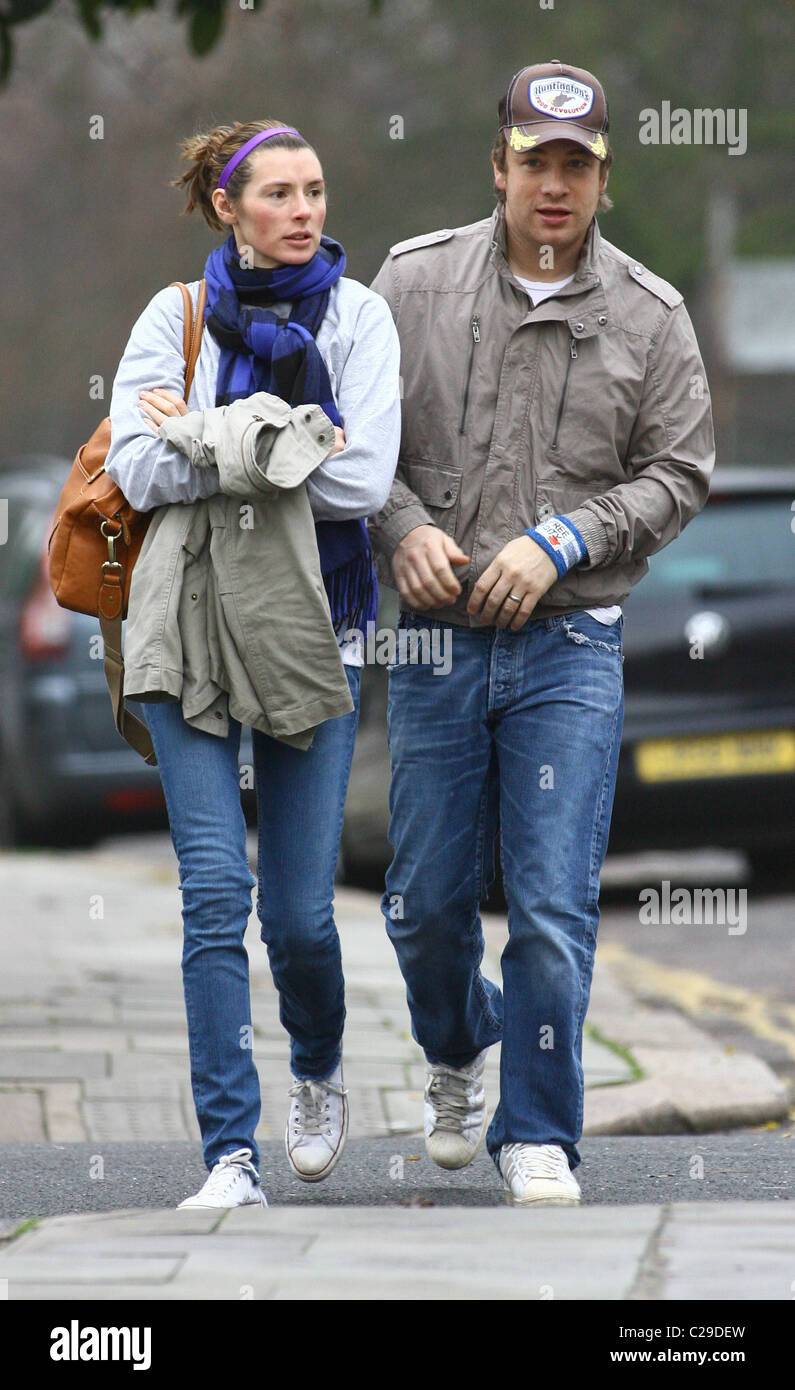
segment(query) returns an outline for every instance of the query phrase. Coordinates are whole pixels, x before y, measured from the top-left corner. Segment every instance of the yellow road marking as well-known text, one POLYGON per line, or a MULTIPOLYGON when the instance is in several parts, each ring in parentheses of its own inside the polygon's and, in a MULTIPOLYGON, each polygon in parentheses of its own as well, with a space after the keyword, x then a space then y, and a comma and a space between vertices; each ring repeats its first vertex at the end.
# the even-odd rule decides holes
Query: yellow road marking
POLYGON ((617 942, 603 942, 598 945, 598 958, 615 969, 620 978, 634 991, 651 992, 667 1000, 694 1018, 708 1014, 730 1018, 757 1036, 782 1048, 790 1057, 795 1058, 795 1005, 774 1001, 764 994, 720 981, 700 972, 663 965, 647 957, 639 956, 617 942), (783 1026, 775 1021, 773 1014, 783 1016, 792 1026, 783 1026))

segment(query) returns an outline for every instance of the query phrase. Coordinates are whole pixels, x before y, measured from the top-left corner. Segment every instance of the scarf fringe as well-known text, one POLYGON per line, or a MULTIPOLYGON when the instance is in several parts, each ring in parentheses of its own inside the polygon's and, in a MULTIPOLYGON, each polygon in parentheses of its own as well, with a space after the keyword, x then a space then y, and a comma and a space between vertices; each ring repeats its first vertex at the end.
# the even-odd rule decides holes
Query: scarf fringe
POLYGON ((323 576, 323 580, 330 607, 333 626, 338 636, 342 636, 348 629, 366 630, 366 623, 376 621, 378 601, 377 581, 371 554, 368 550, 323 576))

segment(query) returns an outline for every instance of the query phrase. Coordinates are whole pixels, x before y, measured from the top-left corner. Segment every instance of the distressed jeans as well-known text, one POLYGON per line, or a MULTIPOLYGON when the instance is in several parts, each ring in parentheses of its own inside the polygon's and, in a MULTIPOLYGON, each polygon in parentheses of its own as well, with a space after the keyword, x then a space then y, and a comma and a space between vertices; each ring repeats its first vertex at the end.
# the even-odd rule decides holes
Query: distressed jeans
POLYGON ((529 620, 519 632, 442 623, 424 612, 401 613, 399 629, 449 628, 439 636, 453 644, 449 674, 435 674, 433 664, 410 660, 412 646, 399 647, 389 674, 388 731, 392 771, 389 838, 394 850, 381 908, 406 985, 413 1034, 429 1061, 462 1067, 488 1046, 501 1041, 500 1099, 486 1138, 494 1161, 503 1143, 560 1143, 572 1168, 578 1166, 583 1110, 582 1032, 590 991, 598 922, 599 875, 607 846, 623 720, 622 618, 609 627, 582 611, 547 619, 529 620), (509 936, 501 957, 502 991, 480 971, 484 945, 479 909, 482 890, 493 878, 497 814, 509 936))
POLYGON ((290 1066, 294 1077, 325 1078, 340 1061, 345 1010, 340 945, 333 914, 334 876, 358 715, 361 668, 345 664, 355 711, 320 724, 309 750, 296 749, 252 729, 258 832, 258 879, 253 878, 248 862, 238 763, 241 724, 231 718, 226 739, 193 728, 184 720, 178 700, 142 705, 156 753, 180 875, 184 935, 182 973, 188 1027, 192 1091, 208 1170, 225 1154, 244 1146, 251 1149, 255 1166, 259 1167, 259 1149, 254 1137, 261 1106, 259 1079, 253 1059, 248 960, 243 939, 251 912, 251 889, 258 883, 257 913, 279 999, 280 1018, 290 1038, 290 1066))

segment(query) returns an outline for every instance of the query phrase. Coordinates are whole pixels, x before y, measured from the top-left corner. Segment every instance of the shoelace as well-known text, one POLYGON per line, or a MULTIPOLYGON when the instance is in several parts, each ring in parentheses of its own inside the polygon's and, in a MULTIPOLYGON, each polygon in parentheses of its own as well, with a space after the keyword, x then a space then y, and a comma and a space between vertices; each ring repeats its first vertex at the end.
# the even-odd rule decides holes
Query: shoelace
POLYGON ((330 1092, 344 1098, 348 1091, 343 1087, 329 1081, 320 1082, 307 1079, 296 1081, 289 1089, 288 1094, 297 1102, 298 1116, 293 1119, 293 1131, 300 1129, 304 1134, 312 1135, 330 1134, 330 1123, 328 1098, 330 1092))
POLYGON ((203 1191, 208 1195, 214 1195, 223 1196, 230 1190, 239 1176, 240 1170, 244 1170, 249 1174, 256 1186, 258 1180, 254 1167, 249 1161, 251 1157, 251 1149, 242 1149, 221 1157, 213 1168, 205 1184, 203 1191))
POLYGON ((432 1101, 434 1112, 434 1128, 460 1133, 470 1115, 472 1100, 471 1091, 473 1084, 473 1079, 447 1068, 440 1068, 432 1073, 427 1082, 425 1093, 427 1098, 432 1101))
POLYGON ((568 1172, 568 1165, 560 1150, 550 1145, 535 1147, 532 1153, 528 1153, 523 1145, 506 1145, 506 1157, 510 1159, 517 1170, 522 1181, 527 1182, 536 1177, 548 1177, 555 1178, 563 1175, 564 1163, 568 1172))

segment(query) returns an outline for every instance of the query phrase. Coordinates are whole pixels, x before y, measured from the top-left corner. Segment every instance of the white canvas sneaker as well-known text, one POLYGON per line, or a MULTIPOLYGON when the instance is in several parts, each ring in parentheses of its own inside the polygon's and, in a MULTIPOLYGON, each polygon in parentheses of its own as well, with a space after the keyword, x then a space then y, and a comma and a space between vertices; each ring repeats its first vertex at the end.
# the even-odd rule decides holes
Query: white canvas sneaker
POLYGON ((212 1209, 229 1208, 245 1205, 257 1205, 267 1207, 267 1201, 256 1170, 251 1162, 252 1149, 243 1148, 224 1156, 216 1163, 200 1191, 182 1201, 176 1209, 212 1209))
POLYGON ((437 1165, 447 1169, 455 1169, 465 1166, 472 1161, 486 1133, 486 1104, 482 1078, 488 1049, 484 1049, 467 1067, 455 1069, 444 1064, 427 1064, 424 1098, 424 1126, 426 1151, 437 1165))
POLYGON ((348 1126, 348 1111, 347 1092, 342 1083, 342 1064, 325 1080, 297 1079, 288 1092, 292 1101, 285 1133, 285 1148, 291 1169, 301 1179, 308 1182, 320 1181, 328 1176, 340 1158, 345 1144, 348 1126))
POLYGON ((551 1205, 567 1205, 579 1203, 581 1196, 580 1188, 569 1167, 568 1160, 561 1146, 553 1144, 510 1143, 501 1147, 499 1154, 499 1165, 510 1204, 529 1205, 540 1203, 551 1205))

